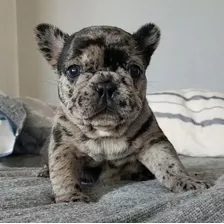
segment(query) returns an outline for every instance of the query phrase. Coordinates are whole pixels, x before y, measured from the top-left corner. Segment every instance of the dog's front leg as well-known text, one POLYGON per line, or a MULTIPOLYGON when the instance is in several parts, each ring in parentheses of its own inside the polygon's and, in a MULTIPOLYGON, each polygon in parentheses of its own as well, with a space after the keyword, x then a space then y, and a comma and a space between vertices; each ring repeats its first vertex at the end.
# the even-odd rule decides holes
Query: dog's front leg
POLYGON ((56 203, 62 202, 66 202, 81 201, 89 202, 89 197, 82 193, 82 189, 80 183, 80 179, 79 174, 80 176, 79 168, 80 170, 80 165, 76 155, 76 150, 74 146, 69 144, 68 139, 61 136, 60 143, 56 141, 58 135, 55 135, 56 131, 59 133, 59 128, 57 126, 53 129, 52 136, 49 147, 49 168, 50 178, 56 203))
POLYGON ((139 161, 143 164, 154 174, 158 181, 174 192, 180 192, 190 190, 194 190, 201 189, 201 190, 209 188, 209 183, 208 185, 205 181, 201 181, 191 177, 188 175, 184 167, 179 159, 175 150, 173 146, 169 141, 164 134, 161 133, 155 136, 146 144, 141 152, 138 157, 139 161))

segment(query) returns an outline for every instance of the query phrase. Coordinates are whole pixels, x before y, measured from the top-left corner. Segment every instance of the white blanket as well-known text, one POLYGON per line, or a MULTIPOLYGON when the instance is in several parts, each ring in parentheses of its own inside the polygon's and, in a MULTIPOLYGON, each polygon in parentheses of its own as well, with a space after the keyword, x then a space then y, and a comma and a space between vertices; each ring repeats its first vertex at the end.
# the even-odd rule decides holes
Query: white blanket
POLYGON ((161 128, 167 136, 174 146, 179 154, 202 157, 224 157, 224 94, 207 90, 183 89, 185 90, 174 91, 158 92, 150 94, 147 97, 149 104, 153 111, 161 128))

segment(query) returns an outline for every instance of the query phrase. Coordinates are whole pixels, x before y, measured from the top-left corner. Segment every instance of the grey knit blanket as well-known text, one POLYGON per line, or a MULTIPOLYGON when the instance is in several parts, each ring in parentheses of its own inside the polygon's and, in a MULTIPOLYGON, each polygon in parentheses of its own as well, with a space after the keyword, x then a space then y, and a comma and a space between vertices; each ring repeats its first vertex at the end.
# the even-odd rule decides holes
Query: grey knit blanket
POLYGON ((47 145, 47 139, 51 126, 54 109, 40 101, 28 98, 14 100, 4 96, 0 102, 0 110, 9 116, 16 126, 20 133, 15 144, 14 154, 20 154, 19 157, 6 157, 0 158, 0 222, 224 222, 224 158, 197 158, 181 157, 184 163, 191 175, 197 174, 197 178, 202 178, 215 183, 212 188, 202 192, 198 192, 194 191, 176 194, 171 192, 162 186, 155 180, 143 182, 121 182, 110 185, 85 185, 84 190, 90 195, 94 202, 86 204, 80 202, 68 204, 54 204, 51 199, 51 187, 49 179, 36 178, 40 164, 40 156, 29 156, 21 155, 25 153, 39 154, 41 147, 47 145))
POLYGON ((38 166, 37 162, 31 158, 26 161, 21 162, 20 158, 15 158, 11 164, 6 157, 0 164, 0 222, 224 222, 224 175, 224 158, 181 158, 192 175, 197 174, 197 178, 202 178, 213 181, 217 180, 213 187, 203 192, 198 192, 194 191, 176 194, 172 193, 159 184, 156 180, 141 182, 125 182, 115 183, 109 186, 105 185, 87 185, 83 188, 94 200, 94 202, 87 204, 79 202, 68 204, 54 204, 51 200, 51 188, 49 180, 35 177, 39 168, 30 167, 28 168, 15 168, 7 166, 38 166))

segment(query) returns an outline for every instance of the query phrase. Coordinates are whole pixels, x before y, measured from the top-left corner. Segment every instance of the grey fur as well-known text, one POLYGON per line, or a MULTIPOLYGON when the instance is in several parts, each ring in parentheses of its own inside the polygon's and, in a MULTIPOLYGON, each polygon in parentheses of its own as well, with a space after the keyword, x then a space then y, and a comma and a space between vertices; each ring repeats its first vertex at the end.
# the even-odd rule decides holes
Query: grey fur
POLYGON ((178 158, 175 150, 160 128, 146 100, 146 79, 145 72, 160 39, 160 32, 157 26, 153 24, 146 24, 133 34, 116 27, 102 26, 87 27, 72 35, 65 34, 57 28, 48 24, 39 24, 35 30, 37 44, 40 50, 58 75, 58 93, 62 105, 57 114, 53 127, 48 150, 49 166, 46 166, 40 176, 48 176, 48 167, 56 202, 68 202, 80 200, 87 202, 91 199, 82 192, 81 181, 91 179, 101 181, 111 181, 123 179, 130 179, 141 180, 151 178, 153 173, 161 184, 176 192, 195 189, 205 189, 210 186, 189 176, 178 158))

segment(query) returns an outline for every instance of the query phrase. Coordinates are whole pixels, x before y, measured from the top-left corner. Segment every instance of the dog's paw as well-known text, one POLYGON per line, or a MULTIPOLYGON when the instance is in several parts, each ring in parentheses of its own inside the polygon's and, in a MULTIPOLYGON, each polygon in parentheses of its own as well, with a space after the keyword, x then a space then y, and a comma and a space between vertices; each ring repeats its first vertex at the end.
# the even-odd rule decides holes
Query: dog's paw
POLYGON ((56 196, 54 201, 56 202, 54 203, 68 203, 73 202, 80 201, 88 203, 91 201, 89 197, 90 196, 88 196, 81 192, 76 192, 72 194, 65 194, 60 196, 56 196))
POLYGON ((45 165, 40 171, 37 176, 38 177, 49 178, 49 168, 45 165))
POLYGON ((170 190, 173 192, 177 193, 186 191, 195 190, 204 190, 210 188, 211 186, 210 184, 204 181, 195 179, 187 176, 188 177, 176 177, 174 182, 173 185, 170 190))

